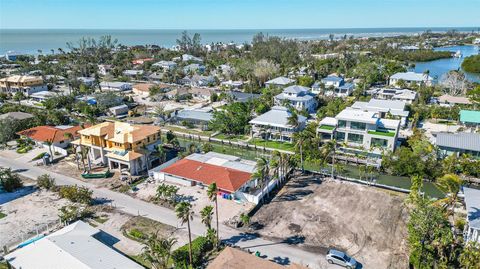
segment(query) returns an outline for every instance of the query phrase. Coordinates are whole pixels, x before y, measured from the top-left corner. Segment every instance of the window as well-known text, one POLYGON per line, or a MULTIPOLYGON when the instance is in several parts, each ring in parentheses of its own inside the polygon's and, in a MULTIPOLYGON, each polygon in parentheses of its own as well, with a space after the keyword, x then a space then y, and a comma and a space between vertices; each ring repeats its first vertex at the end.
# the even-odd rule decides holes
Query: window
POLYGON ((352 129, 361 130, 365 130, 366 126, 366 124, 365 123, 357 122, 351 122, 350 124, 350 128, 352 129))
POLYGON ((349 135, 348 133, 348 142, 356 143, 361 144, 363 141, 363 135, 350 133, 349 135))
POLYGON ((388 141, 385 139, 375 138, 371 138, 371 147, 379 147, 386 148, 388 145, 388 141))
POLYGON ((346 121, 342 120, 339 120, 338 123, 338 127, 341 128, 345 128, 346 126, 346 121))
POLYGON ((345 140, 345 133, 343 132, 337 132, 336 137, 339 142, 340 142, 345 140))

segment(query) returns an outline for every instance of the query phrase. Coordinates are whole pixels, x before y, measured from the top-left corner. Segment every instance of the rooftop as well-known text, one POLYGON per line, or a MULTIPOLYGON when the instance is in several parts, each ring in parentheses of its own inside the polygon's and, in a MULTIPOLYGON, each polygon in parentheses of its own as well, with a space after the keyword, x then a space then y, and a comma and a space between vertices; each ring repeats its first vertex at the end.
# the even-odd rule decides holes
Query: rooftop
POLYGON ((7 112, 9 113, 2 114, 0 115, 0 119, 11 118, 17 120, 22 120, 31 118, 35 117, 31 114, 22 112, 7 112))
POLYGON ((0 79, 0 82, 20 83, 35 82, 43 83, 43 81, 42 77, 38 76, 26 76, 18 75, 14 75, 4 78, 0 79))
POLYGON ((81 126, 39 126, 31 128, 16 133, 21 136, 25 136, 33 140, 43 142, 58 142, 66 140, 65 134, 69 133, 73 135, 73 136, 77 136, 82 128, 81 126))
POLYGON ((476 133, 448 133, 442 132, 437 134, 436 138, 436 142, 437 146, 446 147, 456 149, 476 151, 480 152, 480 134, 476 133))
POLYGON ((211 112, 208 112, 196 110, 182 110, 178 112, 176 116, 177 118, 178 119, 195 120, 208 122, 212 120, 213 118, 213 116, 211 112))
POLYGON ((465 201, 467 213, 467 219, 469 223, 469 227, 474 228, 480 230, 480 190, 464 187, 463 189, 465 197, 465 201))
POLYGON ((453 96, 446 94, 445 94, 437 98, 440 103, 459 104, 471 104, 471 102, 468 98, 459 96, 453 96))
POLYGON ((307 87, 297 85, 293 85, 284 89, 283 92, 286 93, 299 94, 304 93, 309 91, 309 88, 307 87))
POLYGON ((144 268, 107 245, 105 245, 93 236, 101 231, 81 221, 78 221, 37 241, 16 250, 5 257, 14 268, 31 269, 45 268, 54 269, 66 268, 73 269, 117 269, 122 268, 139 269, 144 268))
POLYGON ((390 78, 397 79, 397 80, 400 79, 407 81, 416 81, 420 82, 430 80, 428 81, 432 81, 433 79, 433 78, 427 75, 422 73, 408 72, 400 72, 391 76, 390 78))
POLYGON ((479 124, 480 122, 480 111, 468 110, 461 110, 460 113, 460 121, 465 123, 475 123, 479 124))
POLYGON ((378 120, 377 114, 374 112, 370 111, 366 111, 348 108, 346 108, 338 114, 335 118, 338 120, 354 121, 372 124, 376 124, 378 120))
POLYGON ((160 132, 160 128, 155 126, 143 125, 134 125, 122 122, 114 121, 116 122, 104 122, 78 132, 82 135, 93 136, 105 136, 105 139, 113 142, 122 143, 133 143, 145 139, 146 137, 160 132))
POLYGON ((295 82, 294 80, 284 77, 278 77, 276 78, 275 78, 266 82, 265 84, 283 85, 287 85, 295 82))
MULTIPOLYGON (((249 123, 251 124, 268 125, 270 126, 277 127, 292 128, 288 123, 288 119, 291 115, 290 111, 287 108, 279 106, 274 106, 271 110, 253 119, 249 123)), ((298 121, 301 123, 306 121, 306 117, 302 116, 303 115, 298 115, 298 121)))

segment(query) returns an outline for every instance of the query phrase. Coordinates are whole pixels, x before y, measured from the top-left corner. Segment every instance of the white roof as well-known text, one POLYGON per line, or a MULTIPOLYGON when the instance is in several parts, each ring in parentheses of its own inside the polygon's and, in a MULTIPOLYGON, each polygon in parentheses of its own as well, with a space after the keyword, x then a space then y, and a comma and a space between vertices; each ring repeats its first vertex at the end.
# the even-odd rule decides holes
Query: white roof
POLYGON ((284 93, 288 93, 299 94, 304 92, 308 92, 309 90, 309 88, 307 87, 297 85, 293 85, 288 87, 283 90, 284 93))
POLYGON ((48 236, 16 250, 5 257, 14 268, 31 269, 122 269, 141 269, 143 267, 106 245, 102 243, 92 236, 101 231, 99 230, 81 221, 76 222, 48 236))
POLYGON ((323 125, 336 126, 338 121, 337 120, 336 118, 330 117, 326 117, 320 121, 320 125, 323 125))
POLYGON ((191 160, 209 164, 229 168, 234 169, 245 172, 250 173, 255 172, 256 162, 248 160, 242 159, 236 156, 229 155, 213 152, 209 152, 205 154, 194 153, 184 158, 191 160))
POLYGON ((278 77, 276 78, 275 78, 266 82, 266 84, 282 85, 286 85, 294 82, 294 80, 284 77, 278 77))
POLYGON ((376 99, 372 99, 368 102, 364 102, 358 101, 353 104, 351 108, 360 110, 364 110, 374 112, 389 112, 393 115, 396 115, 404 117, 408 116, 409 112, 404 110, 406 103, 400 100, 386 100, 376 99))
MULTIPOLYGON (((271 110, 253 119, 248 123, 252 124, 265 125, 267 126, 287 128, 291 128, 293 126, 288 125, 288 118, 291 114, 286 107, 274 106, 271 110)), ((298 115, 298 122, 301 123, 306 121, 306 117, 302 116, 303 115, 298 115)))
POLYGON ((396 79, 401 79, 407 81, 416 81, 420 82, 428 80, 433 80, 433 78, 427 75, 422 73, 408 72, 399 72, 401 73, 397 73, 391 76, 391 78, 396 79))
POLYGON ((366 111, 348 108, 346 108, 338 114, 335 118, 338 120, 354 121, 372 124, 376 124, 378 119, 376 113, 371 111, 366 111))
POLYGON ((47 98, 55 96, 56 94, 55 92, 45 91, 41 91, 34 93, 30 94, 30 97, 39 98, 47 98))

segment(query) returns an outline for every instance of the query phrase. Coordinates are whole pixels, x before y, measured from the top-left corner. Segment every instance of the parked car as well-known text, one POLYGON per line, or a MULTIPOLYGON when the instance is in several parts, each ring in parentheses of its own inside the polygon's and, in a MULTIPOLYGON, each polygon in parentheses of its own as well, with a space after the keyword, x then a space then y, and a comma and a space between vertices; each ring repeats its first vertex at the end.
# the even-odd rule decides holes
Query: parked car
POLYGON ((353 269, 357 267, 357 261, 353 258, 349 256, 345 253, 331 248, 326 256, 328 263, 332 264, 336 264, 342 266, 343 266, 349 269, 353 269))

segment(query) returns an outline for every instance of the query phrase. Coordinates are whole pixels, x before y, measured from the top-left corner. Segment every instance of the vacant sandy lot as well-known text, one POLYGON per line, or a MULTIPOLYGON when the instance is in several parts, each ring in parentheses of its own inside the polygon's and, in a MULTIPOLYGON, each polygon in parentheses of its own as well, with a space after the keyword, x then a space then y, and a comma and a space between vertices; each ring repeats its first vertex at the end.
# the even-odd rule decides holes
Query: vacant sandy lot
POLYGON ((328 248, 335 248, 345 251, 356 258, 366 268, 408 268, 408 259, 406 247, 406 221, 407 213, 403 205, 404 195, 381 190, 348 182, 324 181, 310 177, 297 177, 289 182, 271 202, 263 206, 252 218, 252 224, 258 222, 261 235, 279 240, 290 238, 300 238, 301 246, 315 252, 325 253, 328 248))
POLYGON ((49 191, 37 191, 1 205, 1 211, 8 215, 0 220, 0 246, 6 245, 10 247, 19 243, 33 236, 46 230, 59 225, 58 209, 63 206, 69 203, 67 200, 59 198, 57 194, 49 191))

